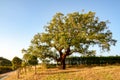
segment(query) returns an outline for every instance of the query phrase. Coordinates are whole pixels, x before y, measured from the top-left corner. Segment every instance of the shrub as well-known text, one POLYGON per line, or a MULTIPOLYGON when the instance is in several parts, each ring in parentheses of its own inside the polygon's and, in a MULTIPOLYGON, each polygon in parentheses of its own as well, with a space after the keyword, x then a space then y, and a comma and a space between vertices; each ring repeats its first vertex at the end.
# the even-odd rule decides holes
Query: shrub
POLYGON ((10 66, 0 66, 0 74, 12 71, 12 67, 10 66))

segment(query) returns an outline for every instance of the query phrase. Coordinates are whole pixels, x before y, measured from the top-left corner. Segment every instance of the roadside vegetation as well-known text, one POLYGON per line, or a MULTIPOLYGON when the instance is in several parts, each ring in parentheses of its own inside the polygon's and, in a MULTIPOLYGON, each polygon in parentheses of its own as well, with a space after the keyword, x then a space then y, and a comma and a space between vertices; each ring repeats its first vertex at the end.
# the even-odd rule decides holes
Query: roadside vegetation
POLYGON ((12 64, 10 60, 6 59, 7 58, 0 57, 0 74, 7 72, 12 71, 12 64))

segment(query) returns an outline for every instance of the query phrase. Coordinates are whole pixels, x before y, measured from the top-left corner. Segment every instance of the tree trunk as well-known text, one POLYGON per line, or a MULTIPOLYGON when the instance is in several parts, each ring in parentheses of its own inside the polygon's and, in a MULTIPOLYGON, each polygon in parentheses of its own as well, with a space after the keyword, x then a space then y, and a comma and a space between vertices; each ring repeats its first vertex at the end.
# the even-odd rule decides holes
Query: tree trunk
POLYGON ((17 79, 21 78, 20 77, 20 69, 16 70, 17 72, 17 79))
POLYGON ((26 65, 24 68, 25 74, 27 74, 26 65))
POLYGON ((66 69, 65 58, 61 60, 61 69, 64 69, 62 70, 66 69))
POLYGON ((37 73, 36 70, 36 64, 35 67, 35 75, 37 73))
POLYGON ((66 63, 65 62, 66 56, 71 55, 69 54, 70 50, 70 46, 65 53, 62 53, 62 48, 60 51, 59 49, 60 56, 59 60, 61 63, 61 69, 64 69, 62 70, 66 69, 66 63))

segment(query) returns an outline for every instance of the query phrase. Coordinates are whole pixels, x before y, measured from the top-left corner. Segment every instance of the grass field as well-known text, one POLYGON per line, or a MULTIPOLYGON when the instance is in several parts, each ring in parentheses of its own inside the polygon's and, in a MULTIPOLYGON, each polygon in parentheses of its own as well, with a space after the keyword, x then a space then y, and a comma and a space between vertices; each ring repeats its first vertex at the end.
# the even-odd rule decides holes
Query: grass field
POLYGON ((113 66, 104 66, 88 67, 82 67, 82 68, 80 67, 68 68, 65 70, 61 70, 57 68, 48 69, 44 69, 44 70, 38 68, 37 75, 36 73, 35 75, 33 70, 29 70, 26 75, 23 71, 22 74, 21 72, 20 79, 17 79, 16 76, 16 72, 14 72, 8 76, 5 80, 120 80, 120 66, 115 66, 111 65, 113 66))

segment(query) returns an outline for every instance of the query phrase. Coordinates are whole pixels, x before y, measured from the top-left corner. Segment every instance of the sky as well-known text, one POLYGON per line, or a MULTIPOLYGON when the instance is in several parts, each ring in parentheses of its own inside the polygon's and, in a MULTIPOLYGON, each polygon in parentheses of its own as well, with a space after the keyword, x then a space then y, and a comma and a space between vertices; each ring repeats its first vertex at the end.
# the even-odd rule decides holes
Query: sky
POLYGON ((116 46, 112 46, 110 52, 100 53, 96 53, 100 55, 105 55, 109 56, 114 55, 120 55, 120 37, 119 33, 120 27, 119 29, 120 17, 120 9, 119 11, 120 5, 120 0, 0 0, 0 57, 3 57, 12 60, 13 57, 17 56, 21 58, 22 58, 23 53, 22 55, 21 51, 23 48, 27 48, 30 44, 30 42, 35 34, 44 32, 44 26, 47 25, 54 15, 58 12, 60 12, 66 15, 66 14, 74 12, 80 12, 83 10, 86 12, 91 11, 96 12, 96 17, 97 15, 100 19, 101 20, 105 21, 108 20, 110 21, 110 24, 108 24, 109 28, 113 34, 113 38, 117 40, 116 46))

